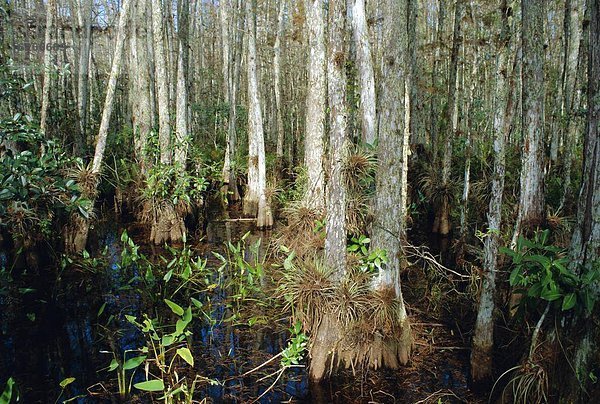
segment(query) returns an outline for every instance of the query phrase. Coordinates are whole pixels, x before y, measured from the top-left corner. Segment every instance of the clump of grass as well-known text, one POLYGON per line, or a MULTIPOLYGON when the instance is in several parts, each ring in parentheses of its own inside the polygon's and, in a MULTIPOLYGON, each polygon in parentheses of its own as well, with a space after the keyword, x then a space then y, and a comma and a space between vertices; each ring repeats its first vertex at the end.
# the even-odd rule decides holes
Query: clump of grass
POLYGON ((548 402, 548 376, 544 367, 530 358, 526 362, 513 367, 504 372, 496 382, 493 387, 490 397, 499 381, 505 376, 513 375, 503 390, 502 395, 502 402, 509 401, 520 404, 539 404, 548 402))
POLYGON ((278 292, 279 296, 285 299, 284 310, 291 310, 296 321, 301 321, 307 331, 314 331, 316 323, 322 314, 330 310, 332 302, 334 298, 336 288, 331 278, 332 270, 326 266, 316 254, 309 258, 299 258, 293 264, 290 262, 285 271, 279 285, 278 292))
POLYGON ((97 197, 98 185, 100 178, 99 174, 92 171, 91 165, 86 166, 79 162, 76 166, 68 171, 68 177, 74 180, 78 185, 81 191, 82 196, 86 198, 91 199, 97 197))
POLYGON ((324 243, 324 235, 322 230, 324 213, 306 206, 302 201, 298 201, 283 209, 284 216, 287 220, 287 224, 280 232, 278 240, 276 240, 277 244, 285 246, 296 252, 300 256, 313 253, 323 247, 324 243))

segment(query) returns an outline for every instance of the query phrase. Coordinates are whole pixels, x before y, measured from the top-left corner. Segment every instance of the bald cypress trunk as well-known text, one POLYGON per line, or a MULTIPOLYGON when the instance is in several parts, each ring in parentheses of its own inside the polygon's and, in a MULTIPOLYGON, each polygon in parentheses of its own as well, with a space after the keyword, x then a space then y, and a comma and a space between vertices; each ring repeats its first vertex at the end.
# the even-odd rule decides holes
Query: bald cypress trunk
MULTIPOLYGON (((123 49, 126 36, 126 25, 128 18, 130 8, 131 0, 124 0, 122 9, 119 18, 115 43, 115 47, 109 80, 107 86, 106 95, 98 134, 96 140, 95 151, 91 169, 92 174, 98 178, 101 171, 105 148, 108 134, 108 130, 113 108, 117 81, 121 67, 123 56, 123 49)), ((80 252, 84 250, 86 246, 90 223, 79 216, 74 216, 74 218, 67 228, 65 240, 67 250, 73 252, 80 252)), ((94 201, 96 196, 94 192, 94 195, 86 195, 94 201)))
POLYGON ((306 116, 304 150, 304 163, 306 167, 308 180, 304 201, 306 206, 312 209, 320 211, 324 209, 325 203, 323 159, 324 149, 323 141, 324 137, 325 109, 326 96, 325 47, 324 11, 322 0, 305 0, 306 18, 309 51, 308 64, 308 76, 306 106, 306 116))
POLYGON ((406 0, 386 0, 383 5, 384 10, 382 56, 382 83, 381 87, 378 150, 378 166, 376 176, 376 192, 374 198, 374 217, 371 248, 375 249, 379 248, 387 251, 388 263, 378 272, 373 284, 373 289, 382 294, 390 293, 396 302, 396 323, 399 328, 396 336, 382 334, 374 343, 374 347, 369 360, 371 366, 396 368, 400 364, 404 364, 408 361, 412 347, 412 339, 410 325, 402 295, 400 281, 400 271, 405 264, 402 260, 402 243, 406 236, 406 176, 408 150, 409 146, 405 118, 405 110, 406 78, 408 66, 407 14, 408 10, 406 0))
POLYGON ((244 214, 257 217, 257 228, 270 228, 273 224, 270 202, 267 198, 266 191, 266 169, 263 122, 257 75, 256 55, 256 31, 253 1, 247 1, 245 5, 248 36, 247 64, 248 84, 248 135, 249 143, 248 166, 248 186, 244 201, 244 214))
MULTIPOLYGON (((597 270, 597 266, 600 261, 600 0, 589 0, 590 23, 589 27, 588 94, 587 128, 585 135, 582 175, 582 184, 578 197, 577 221, 570 248, 571 270, 577 273, 597 270)), ((581 318, 563 331, 568 339, 573 341, 573 346, 567 351, 568 359, 577 372, 569 372, 566 379, 556 380, 560 390, 560 399, 564 402, 590 402, 594 400, 587 390, 590 386, 590 372, 597 364, 597 346, 600 341, 600 331, 597 326, 600 310, 597 303, 590 318, 581 318)), ((600 292, 596 282, 592 290, 594 300, 600 299, 600 292)))
POLYGON ((277 20, 277 26, 276 37, 274 47, 273 72, 275 99, 276 120, 277 138, 276 154, 278 163, 277 171, 277 175, 280 176, 283 170, 284 156, 284 142, 285 134, 284 130, 283 109, 281 81, 281 61, 282 45, 284 34, 285 13, 287 0, 282 0, 279 6, 279 10, 277 20))
POLYGON ((52 56, 51 54, 53 34, 56 17, 56 0, 49 0, 46 5, 46 22, 44 56, 44 69, 42 95, 42 102, 40 114, 40 128, 42 132, 46 132, 47 128, 47 118, 50 100, 52 56))
POLYGON ((360 110, 362 129, 362 141, 366 144, 374 145, 376 138, 376 114, 375 81, 371 50, 365 12, 364 0, 355 0, 352 10, 352 22, 354 37, 356 44, 356 54, 359 73, 360 101, 360 110))
MULTIPOLYGON (((348 131, 347 119, 348 109, 346 102, 346 82, 345 65, 347 54, 345 39, 346 15, 345 0, 329 0, 329 47, 327 55, 328 89, 330 114, 329 153, 329 180, 327 186, 327 203, 325 257, 326 264, 332 271, 332 280, 337 287, 341 279, 346 273, 346 193, 343 169, 347 151, 348 131)), ((330 363, 334 360, 336 349, 342 335, 343 325, 338 321, 334 313, 327 311, 322 313, 322 318, 314 321, 318 326, 313 337, 314 341, 311 351, 310 379, 319 380, 324 377, 330 363)))
POLYGON ((163 25, 163 14, 161 0, 151 0, 152 7, 152 23, 155 72, 154 78, 156 83, 156 97, 158 105, 159 134, 160 154, 160 160, 161 164, 170 164, 172 159, 171 138, 171 129, 169 115, 169 87, 167 75, 167 56, 165 52, 165 39, 163 25))
POLYGON ((515 246, 519 235, 523 232, 528 232, 534 229, 544 221, 544 160, 543 135, 544 103, 544 45, 542 40, 544 32, 545 0, 531 0, 521 2, 522 16, 522 125, 523 130, 522 161, 520 184, 519 208, 511 245, 515 246))
POLYGON ((495 107, 493 124, 494 134, 494 169, 491 188, 491 197, 488 210, 488 229, 484 243, 484 257, 482 291, 479 299, 475 329, 472 345, 471 360, 471 374, 474 382, 489 382, 492 375, 492 357, 494 341, 493 337, 497 262, 501 236, 502 205, 505 176, 506 141, 510 130, 511 118, 511 88, 513 71, 510 61, 510 30, 507 12, 506 1, 504 1, 500 9, 502 23, 498 49, 496 53, 497 61, 495 77, 495 107))

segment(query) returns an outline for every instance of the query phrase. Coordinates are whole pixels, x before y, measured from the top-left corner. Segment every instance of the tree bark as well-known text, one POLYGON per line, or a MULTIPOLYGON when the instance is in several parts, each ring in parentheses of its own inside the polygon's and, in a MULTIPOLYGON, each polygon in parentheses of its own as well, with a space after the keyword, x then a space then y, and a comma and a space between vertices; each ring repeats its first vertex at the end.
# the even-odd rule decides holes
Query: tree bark
POLYGON ((277 138, 276 155, 278 163, 277 174, 281 176, 284 160, 284 142, 285 136, 284 127, 282 98, 281 79, 281 64, 282 40, 284 39, 285 17, 285 13, 287 0, 281 0, 280 2, 277 20, 277 28, 274 49, 273 68, 274 84, 277 132, 277 138))
POLYGON ((326 92, 326 74, 325 69, 326 65, 324 31, 324 12, 322 0, 305 0, 306 18, 308 33, 309 56, 308 67, 308 76, 306 106, 306 117, 304 151, 304 161, 307 171, 308 182, 304 202, 307 207, 321 212, 325 206, 323 161, 324 147, 323 141, 324 135, 326 92))
POLYGON ((160 155, 160 160, 161 164, 170 164, 172 159, 171 140, 171 131, 169 113, 169 86, 166 68, 167 64, 164 41, 165 41, 163 25, 163 14, 161 0, 151 0, 152 7, 152 23, 155 71, 156 95, 158 106, 159 133, 160 155))
MULTIPOLYGON (((590 0, 588 4, 590 21, 589 29, 588 94, 587 128, 585 135, 582 175, 582 184, 579 192, 576 227, 571 241, 570 254, 570 269, 576 273, 597 270, 597 266, 600 261, 600 0, 590 0)), ((593 399, 586 390, 590 384, 590 372, 595 364, 596 348, 600 340, 600 333, 596 324, 600 313, 597 303, 592 318, 584 318, 574 322, 572 326, 563 330, 574 343, 572 349, 568 349, 569 361, 577 372, 569 372, 567 378, 556 382, 560 387, 560 398, 562 402, 588 402, 593 399)), ((593 299, 600 299, 600 291, 596 282, 592 287, 593 299)))
POLYGON ((270 228, 273 224, 273 220, 270 205, 266 193, 266 169, 263 122, 257 76, 256 55, 256 36, 255 15, 253 11, 253 1, 246 1, 246 19, 248 26, 248 43, 247 58, 248 80, 248 132, 249 144, 248 167, 248 188, 244 200, 244 214, 252 216, 257 215, 257 228, 270 228))
POLYGON ((54 25, 56 17, 56 0, 48 0, 46 7, 46 22, 44 56, 44 75, 42 93, 42 102, 40 114, 40 130, 45 133, 47 129, 47 118, 50 100, 52 56, 51 54, 54 25))
POLYGON ((543 44, 544 28, 545 0, 530 0, 521 3, 522 13, 522 126, 524 134, 522 150, 522 163, 520 181, 520 189, 519 208, 511 245, 513 247, 522 231, 529 232, 544 222, 544 148, 543 144, 544 106, 544 51, 543 44))
POLYGON ((374 145, 377 136, 376 129, 376 111, 375 82, 371 48, 368 33, 364 0, 354 0, 352 22, 359 74, 360 100, 360 107, 362 134, 362 140, 365 144, 374 145))
POLYGON ((496 281, 497 259, 501 236, 502 205, 505 176, 505 154, 506 140, 510 130, 511 118, 511 83, 510 42, 510 35, 509 18, 506 0, 504 0, 500 8, 501 19, 502 23, 499 46, 497 50, 497 59, 495 93, 495 106, 493 126, 494 130, 494 171, 492 179, 491 197, 488 212, 488 229, 484 243, 484 257, 482 291, 479 299, 475 329, 472 346, 471 359, 471 373, 474 383, 489 382, 492 375, 492 364, 494 320, 494 297, 496 290, 496 281))
POLYGON ((380 122, 378 146, 378 166, 376 176, 376 192, 374 198, 374 218, 371 248, 387 250, 388 263, 380 270, 374 281, 373 288, 379 291, 392 290, 398 303, 397 320, 401 330, 401 335, 398 341, 388 340, 381 346, 398 344, 393 356, 381 356, 374 352, 370 364, 375 367, 386 366, 393 368, 408 361, 412 346, 412 340, 409 322, 402 296, 400 281, 400 271, 404 264, 401 260, 401 244, 406 236, 406 199, 402 199, 406 192, 406 176, 408 144, 405 128, 405 79, 407 72, 408 49, 407 36, 407 0, 386 0, 384 4, 382 59, 382 81, 380 101, 380 122), (377 363, 380 357, 384 359, 384 363, 377 363))
MULTIPOLYGON (((124 0, 118 23, 117 34, 111 69, 99 131, 96 140, 96 144, 94 156, 91 169, 92 174, 98 178, 101 170, 108 133, 108 129, 113 108, 117 81, 122 62, 122 56, 126 33, 126 25, 128 18, 131 0, 124 0)), ((85 220, 76 215, 75 218, 69 226, 66 237, 66 247, 67 251, 76 252, 80 252, 84 250, 86 245, 90 225, 89 220, 85 220)), ((91 199, 95 202, 95 195, 88 195, 91 199)))

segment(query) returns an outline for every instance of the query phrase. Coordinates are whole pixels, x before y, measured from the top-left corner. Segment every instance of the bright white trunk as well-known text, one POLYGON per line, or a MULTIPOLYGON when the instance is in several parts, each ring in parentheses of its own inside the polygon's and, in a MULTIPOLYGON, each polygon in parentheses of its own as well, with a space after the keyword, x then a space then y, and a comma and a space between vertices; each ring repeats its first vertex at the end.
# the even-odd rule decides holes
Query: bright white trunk
POLYGON ((46 22, 44 56, 44 75, 42 93, 42 101, 40 119, 40 128, 42 132, 46 132, 47 126, 47 116, 49 107, 51 80, 51 67, 52 63, 51 58, 51 44, 53 35, 56 5, 56 0, 48 0, 46 7, 46 22))
POLYGON ((354 39, 356 43, 356 50, 359 73, 360 93, 360 107, 362 130, 362 139, 364 143, 374 145, 376 138, 376 113, 375 82, 370 42, 369 39, 365 13, 364 0, 355 0, 352 11, 353 15, 352 21, 353 25, 354 39))
POLYGON ((324 134, 326 91, 326 70, 324 28, 324 12, 322 0, 306 0, 305 4, 309 51, 306 109, 306 117, 304 151, 304 161, 307 171, 308 183, 304 200, 307 207, 317 210, 323 210, 325 202, 324 195, 324 177, 323 162, 324 146, 323 142, 324 134))
POLYGON ((158 106, 159 132, 160 156, 160 162, 163 164, 170 164, 172 157, 171 143, 170 139, 171 133, 169 114, 169 88, 167 76, 166 65, 167 60, 165 52, 162 5, 160 0, 152 0, 152 26, 154 45, 155 80, 156 84, 156 95, 158 106))
POLYGON ((107 139, 108 130, 114 102, 114 98, 117 81, 122 61, 122 56, 126 33, 126 24, 128 17, 131 0, 124 0, 118 23, 117 34, 110 75, 107 87, 105 101, 101 119, 100 126, 97 138, 92 168, 92 172, 96 173, 100 172, 107 139))

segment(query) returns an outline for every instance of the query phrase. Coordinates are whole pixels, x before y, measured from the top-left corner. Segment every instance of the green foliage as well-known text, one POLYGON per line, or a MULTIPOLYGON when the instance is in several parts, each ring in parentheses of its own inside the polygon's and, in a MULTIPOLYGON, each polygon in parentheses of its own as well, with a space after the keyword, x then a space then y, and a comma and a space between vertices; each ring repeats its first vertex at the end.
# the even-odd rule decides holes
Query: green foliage
POLYGON ((369 245, 372 240, 364 235, 351 237, 347 247, 347 251, 356 255, 359 259, 360 264, 359 268, 364 272, 373 274, 379 271, 388 261, 386 251, 378 248, 373 250, 369 253, 369 245))
POLYGON ((120 358, 113 352, 113 358, 107 369, 110 372, 116 371, 117 375, 119 390, 119 394, 122 399, 127 398, 131 392, 131 388, 136 369, 146 360, 147 356, 145 355, 138 356, 127 359, 128 353, 131 352, 139 352, 136 350, 125 350, 120 358), (129 372, 129 378, 127 377, 129 372))
POLYGON ((15 383, 14 379, 12 377, 7 380, 4 391, 3 392, 0 396, 0 404, 10 404, 11 400, 15 399, 15 401, 18 401, 18 394, 16 394, 15 383))
POLYGON ((291 334, 290 340, 287 346, 282 352, 281 367, 288 367, 298 365, 303 358, 306 351, 307 350, 308 338, 302 331, 302 323, 298 320, 289 330, 291 334))
POLYGON ((75 180, 68 178, 66 168, 74 166, 77 161, 67 157, 57 143, 44 137, 31 123, 31 118, 18 114, 10 120, 0 120, 0 143, 5 145, 0 154, 0 223, 7 228, 13 236, 26 236, 41 235, 47 238, 51 236, 53 225, 57 223, 57 217, 77 212, 87 218, 92 209, 91 202, 81 196, 81 190, 75 180), (8 148, 9 143, 12 147, 8 148))
POLYGON ((523 292, 524 298, 521 302, 521 308, 525 305, 536 306, 541 299, 552 303, 562 311, 574 310, 578 313, 584 312, 591 313, 595 304, 596 299, 591 287, 600 277, 600 269, 597 265, 590 268, 582 268, 578 271, 572 271, 569 267, 569 262, 566 251, 555 246, 549 244, 550 230, 537 231, 531 240, 520 236, 514 251, 503 247, 502 252, 511 257, 512 261, 512 269, 509 279, 511 286, 515 287, 517 292, 523 292))
POLYGON ((146 188, 144 191, 144 195, 147 199, 155 201, 169 201, 175 206, 182 201, 186 206, 202 202, 203 193, 206 189, 207 183, 204 177, 193 175, 184 170, 184 168, 176 164, 156 164, 147 172, 146 188))

